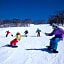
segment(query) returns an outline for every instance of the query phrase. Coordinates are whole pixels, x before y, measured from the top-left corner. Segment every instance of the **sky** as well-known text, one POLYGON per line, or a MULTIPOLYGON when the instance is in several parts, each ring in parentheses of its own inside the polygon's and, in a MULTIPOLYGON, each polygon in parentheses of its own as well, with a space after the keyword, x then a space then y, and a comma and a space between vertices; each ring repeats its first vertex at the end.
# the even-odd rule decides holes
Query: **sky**
POLYGON ((54 15, 56 11, 59 11, 64 10, 64 0, 0 0, 0 19, 25 19, 29 18, 33 20, 37 20, 42 19, 48 20, 48 19, 50 15, 54 15))

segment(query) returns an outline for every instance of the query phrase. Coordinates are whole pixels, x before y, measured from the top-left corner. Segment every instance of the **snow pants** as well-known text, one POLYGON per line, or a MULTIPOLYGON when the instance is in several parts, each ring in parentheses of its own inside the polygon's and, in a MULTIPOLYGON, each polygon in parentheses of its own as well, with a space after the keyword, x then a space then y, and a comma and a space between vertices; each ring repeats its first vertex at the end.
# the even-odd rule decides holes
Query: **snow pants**
POLYGON ((51 39, 50 40, 50 46, 51 48, 56 50, 58 45, 58 42, 62 39, 58 38, 53 38, 51 39))
POLYGON ((37 36, 40 36, 40 33, 38 31, 37 36))
POLYGON ((6 38, 8 35, 9 34, 6 34, 6 38))
POLYGON ((13 39, 10 43, 10 45, 16 45, 17 42, 13 42, 15 41, 13 39))

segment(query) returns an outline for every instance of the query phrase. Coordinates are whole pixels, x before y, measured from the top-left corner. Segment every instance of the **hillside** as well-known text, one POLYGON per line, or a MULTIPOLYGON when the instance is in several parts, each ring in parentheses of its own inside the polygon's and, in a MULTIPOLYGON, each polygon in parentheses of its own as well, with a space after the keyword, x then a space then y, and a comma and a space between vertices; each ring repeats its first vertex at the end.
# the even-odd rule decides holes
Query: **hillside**
POLYGON ((45 49, 48 44, 49 46, 49 39, 52 37, 48 36, 47 36, 43 33, 47 32, 51 32, 52 31, 52 27, 47 24, 42 24, 44 25, 32 25, 29 27, 14 27, 4 28, 0 28, 0 64, 64 64, 64 40, 59 42, 58 47, 59 53, 55 53, 57 54, 54 53, 51 53, 51 52, 45 49), (17 32, 21 32, 19 33, 24 34, 24 31, 27 30, 28 30, 29 34, 28 32, 28 37, 22 37, 20 41, 17 43, 18 47, 16 48, 7 47, 6 45, 10 43, 10 41, 14 39, 14 38, 16 38, 9 35, 6 39, 5 35, 5 31, 7 30, 11 30, 10 31, 14 36, 16 33, 17 32), (39 28, 42 30, 41 35, 41 37, 37 37, 36 34, 36 29, 39 28))

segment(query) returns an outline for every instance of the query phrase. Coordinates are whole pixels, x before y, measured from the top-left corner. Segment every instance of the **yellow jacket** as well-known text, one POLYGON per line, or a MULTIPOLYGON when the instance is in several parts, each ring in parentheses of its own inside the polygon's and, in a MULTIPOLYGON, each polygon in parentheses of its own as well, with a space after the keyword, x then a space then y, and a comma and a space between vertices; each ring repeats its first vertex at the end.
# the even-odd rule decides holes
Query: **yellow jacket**
POLYGON ((25 35, 15 35, 16 38, 18 38, 16 39, 20 41, 21 37, 25 37, 25 35))

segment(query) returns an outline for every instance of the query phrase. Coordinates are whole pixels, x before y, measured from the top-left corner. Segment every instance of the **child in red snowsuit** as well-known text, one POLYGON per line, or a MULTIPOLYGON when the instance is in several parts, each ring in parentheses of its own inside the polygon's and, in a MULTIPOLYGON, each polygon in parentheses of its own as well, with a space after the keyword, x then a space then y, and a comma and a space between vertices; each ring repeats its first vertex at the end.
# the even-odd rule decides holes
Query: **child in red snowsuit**
POLYGON ((16 45, 16 44, 18 41, 16 37, 14 40, 10 41, 10 45, 16 45))
POLYGON ((8 31, 10 30, 6 31, 6 38, 10 32, 8 31))

